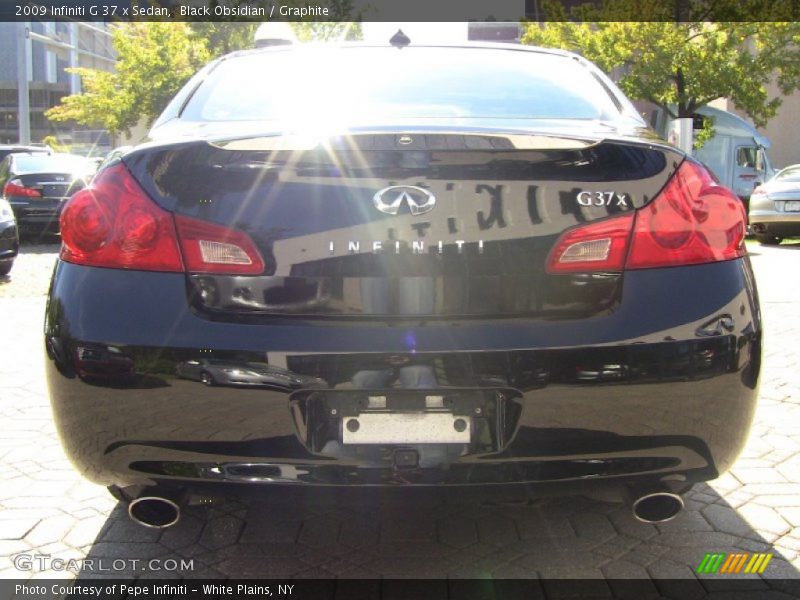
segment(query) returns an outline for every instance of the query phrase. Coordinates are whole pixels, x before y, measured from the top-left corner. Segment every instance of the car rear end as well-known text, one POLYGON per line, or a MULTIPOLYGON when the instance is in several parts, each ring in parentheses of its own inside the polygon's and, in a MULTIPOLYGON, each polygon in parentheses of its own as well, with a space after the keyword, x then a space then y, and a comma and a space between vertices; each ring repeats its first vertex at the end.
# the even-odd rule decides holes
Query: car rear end
POLYGON ((27 232, 58 232, 58 221, 61 209, 70 196, 84 187, 86 180, 90 175, 91 165, 83 157, 68 155, 37 153, 39 154, 16 154, 11 157, 7 176, 2 190, 4 198, 9 202, 14 211, 19 228, 27 232))
MULTIPOLYGON (((584 485, 680 490, 728 470, 742 446, 753 414, 760 363, 761 325, 753 277, 743 243, 745 218, 739 202, 697 163, 645 133, 620 94, 597 70, 570 55, 499 48, 343 48, 333 58, 344 72, 374 60, 396 73, 418 73, 420 63, 442 78, 442 99, 419 94, 433 82, 405 78, 406 91, 383 89, 358 110, 383 118, 363 125, 300 133, 235 121, 221 95, 260 62, 310 68, 290 50, 248 54, 207 73, 181 113, 161 120, 177 139, 137 148, 99 173, 90 187, 73 197, 62 215, 63 243, 46 313, 47 372, 55 417, 67 451, 88 478, 139 495, 145 488, 209 493, 237 486, 445 486, 519 484, 544 493, 584 485), (133 377, 86 382, 76 373, 75 356, 98 345, 112 346, 132 361, 133 377), (243 386, 233 373, 205 385, 185 368, 219 360, 244 373, 257 363, 286 385, 243 386), (512 80, 533 114, 481 114, 475 99, 500 107, 512 80), (416 100, 431 118, 389 113, 416 100), (494 76, 497 96, 474 88, 475 77, 494 76)), ((254 91, 236 114, 262 110, 263 99, 254 91)), ((314 56, 319 71, 325 72, 325 56, 314 56)))
POLYGON ((779 243, 782 238, 800 236, 800 165, 793 165, 782 170, 770 181, 754 190, 751 199, 749 214, 750 223, 753 231, 761 243, 779 243))

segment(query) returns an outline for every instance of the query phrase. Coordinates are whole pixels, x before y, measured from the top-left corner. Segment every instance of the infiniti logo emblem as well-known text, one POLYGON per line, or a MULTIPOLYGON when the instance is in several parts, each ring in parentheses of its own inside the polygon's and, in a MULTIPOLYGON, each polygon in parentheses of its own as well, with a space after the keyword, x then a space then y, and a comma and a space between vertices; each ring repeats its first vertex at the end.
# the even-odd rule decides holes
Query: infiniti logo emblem
POLYGON ((403 203, 407 204, 412 215, 420 215, 428 212, 433 209, 436 201, 435 196, 430 192, 423 188, 415 186, 391 186, 380 190, 374 195, 373 200, 375 207, 382 212, 393 215, 397 215, 403 203))

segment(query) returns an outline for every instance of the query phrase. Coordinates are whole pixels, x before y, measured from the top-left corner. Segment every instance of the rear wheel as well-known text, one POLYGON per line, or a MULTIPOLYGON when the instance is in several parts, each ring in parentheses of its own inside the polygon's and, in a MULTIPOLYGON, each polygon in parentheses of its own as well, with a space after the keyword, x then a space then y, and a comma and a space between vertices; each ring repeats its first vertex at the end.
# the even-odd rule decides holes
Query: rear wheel
POLYGON ((781 244, 782 238, 768 234, 756 234, 756 238, 759 243, 763 245, 776 245, 781 244))
POLYGON ((207 372, 203 372, 201 375, 201 382, 207 386, 213 386, 215 383, 213 377, 207 372))
POLYGON ((13 266, 13 261, 8 261, 0 262, 0 277, 8 275, 11 270, 13 266))

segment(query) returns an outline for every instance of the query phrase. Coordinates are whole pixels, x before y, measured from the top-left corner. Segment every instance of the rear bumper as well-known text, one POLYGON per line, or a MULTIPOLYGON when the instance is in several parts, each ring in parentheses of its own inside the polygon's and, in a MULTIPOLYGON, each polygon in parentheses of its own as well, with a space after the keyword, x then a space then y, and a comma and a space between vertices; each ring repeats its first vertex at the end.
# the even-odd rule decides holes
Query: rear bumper
POLYGON ((766 218, 760 217, 756 220, 751 222, 751 226, 756 233, 764 233, 780 237, 793 237, 800 236, 800 215, 794 218, 786 219, 784 214, 782 218, 766 218))
POLYGON ((800 212, 786 212, 776 209, 777 202, 767 199, 761 199, 757 204, 755 203, 751 206, 749 214, 749 222, 756 232, 766 233, 781 237, 791 237, 800 235, 800 212))
MULTIPOLYGON (((157 483, 194 487, 252 486, 280 483, 316 485, 476 485, 516 483, 560 489, 569 484, 642 480, 678 483, 712 479, 732 465, 746 438, 756 403, 761 347, 761 325, 749 262, 745 259, 709 265, 627 273, 619 305, 608 314, 590 319, 368 323, 282 319, 257 325, 209 320, 191 310, 186 301, 186 281, 182 275, 119 271, 57 264, 46 321, 47 375, 57 426, 68 455, 87 478, 124 487, 157 483), (397 464, 394 445, 346 446, 332 439, 313 442, 318 423, 297 401, 309 394, 292 386, 205 385, 176 375, 182 362, 212 357, 266 363, 300 374, 324 379, 337 394, 361 395, 366 384, 424 395, 447 394, 458 388, 499 394, 504 404, 494 421, 485 421, 486 444, 409 446, 418 453, 419 466, 407 469, 397 464), (76 367, 76 357, 90 355, 81 348, 100 348, 131 368, 101 373, 76 367), (387 367, 384 375, 374 366, 389 354, 409 358, 408 367, 387 367)), ((338 420, 328 415, 327 430, 334 438, 338 420)))
POLYGON ((19 243, 19 238, 16 223, 12 222, 8 222, 0 223, 0 260, 10 260, 16 257, 18 253, 19 243))
POLYGON ((63 206, 63 202, 50 200, 27 201, 11 200, 10 202, 16 218, 17 223, 20 229, 58 229, 60 212, 63 206))

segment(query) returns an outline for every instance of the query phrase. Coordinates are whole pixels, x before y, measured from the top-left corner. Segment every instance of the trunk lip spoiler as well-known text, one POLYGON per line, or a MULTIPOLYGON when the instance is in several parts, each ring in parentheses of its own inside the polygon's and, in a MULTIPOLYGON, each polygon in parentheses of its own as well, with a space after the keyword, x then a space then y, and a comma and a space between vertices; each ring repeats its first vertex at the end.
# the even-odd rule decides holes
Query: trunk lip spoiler
POLYGON ((429 150, 476 151, 497 150, 583 150, 603 143, 607 139, 594 136, 585 136, 547 132, 510 132, 463 130, 406 130, 377 130, 345 131, 340 133, 315 135, 288 133, 253 135, 213 140, 207 139, 208 144, 221 150, 236 151, 281 151, 302 150, 306 151, 330 147, 331 140, 342 140, 337 146, 347 149, 347 140, 371 136, 394 137, 396 143, 375 149, 384 150, 406 150, 410 151, 429 150), (428 143, 430 137, 439 138, 465 137, 466 147, 458 148, 428 143), (412 145, 404 145, 396 141, 403 136, 414 137, 421 136, 425 142, 412 145), (502 147, 493 146, 492 141, 501 141, 502 147))

